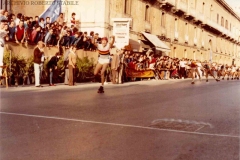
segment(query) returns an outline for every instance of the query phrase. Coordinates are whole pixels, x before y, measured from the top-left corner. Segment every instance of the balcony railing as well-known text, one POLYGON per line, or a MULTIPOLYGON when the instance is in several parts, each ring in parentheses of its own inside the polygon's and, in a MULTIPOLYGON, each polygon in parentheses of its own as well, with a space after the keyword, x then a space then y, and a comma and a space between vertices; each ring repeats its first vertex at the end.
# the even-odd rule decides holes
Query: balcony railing
POLYGON ((160 0, 158 1, 162 4, 169 4, 173 6, 177 5, 176 4, 176 0, 160 0))
POLYGON ((227 29, 221 26, 215 22, 208 18, 207 17, 206 24, 212 27, 213 28, 214 28, 219 31, 224 35, 227 37, 228 37, 235 40, 236 38, 235 34, 227 29))
POLYGON ((193 16, 191 17, 196 17, 196 10, 194 8, 190 8, 189 11, 189 15, 193 16))
POLYGON ((199 20, 200 21, 204 24, 206 23, 205 20, 205 18, 203 14, 201 13, 197 13, 197 17, 199 20))
POLYGON ((221 26, 220 26, 222 34, 227 36, 228 34, 228 30, 221 26))
POLYGON ((181 10, 183 12, 187 12, 188 9, 186 8, 188 7, 186 3, 179 1, 176 7, 177 10, 181 10))
POLYGON ((221 26, 209 18, 206 19, 206 24, 211 27, 216 29, 217 30, 221 32, 222 28, 221 30, 221 26))

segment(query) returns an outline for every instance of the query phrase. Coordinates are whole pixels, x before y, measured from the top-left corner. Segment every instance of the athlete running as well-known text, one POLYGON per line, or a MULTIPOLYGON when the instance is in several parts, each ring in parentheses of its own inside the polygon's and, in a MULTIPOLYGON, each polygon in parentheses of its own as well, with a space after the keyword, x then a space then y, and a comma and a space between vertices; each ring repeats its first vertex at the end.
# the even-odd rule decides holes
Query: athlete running
POLYGON ((98 93, 104 93, 104 89, 103 87, 105 80, 105 72, 110 62, 110 50, 114 44, 115 38, 114 36, 111 36, 111 42, 108 43, 108 41, 107 37, 103 37, 101 40, 101 44, 95 43, 96 48, 97 47, 99 54, 98 58, 98 62, 94 71, 95 78, 101 69, 101 85, 99 89, 98 88, 98 93))

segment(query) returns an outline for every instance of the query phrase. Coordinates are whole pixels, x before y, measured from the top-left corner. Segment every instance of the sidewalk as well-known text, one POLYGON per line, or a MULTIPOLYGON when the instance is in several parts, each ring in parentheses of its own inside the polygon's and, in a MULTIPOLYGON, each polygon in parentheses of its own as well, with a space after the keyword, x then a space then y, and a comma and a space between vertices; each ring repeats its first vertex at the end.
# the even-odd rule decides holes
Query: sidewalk
MULTIPOLYGON (((1 91, 20 91, 35 90, 39 90, 46 91, 60 89, 60 90, 65 89, 86 89, 95 88, 97 89, 101 84, 97 82, 88 82, 84 83, 75 83, 75 85, 74 86, 70 86, 66 85, 63 83, 57 83, 56 86, 49 86, 49 84, 45 84, 41 85, 44 87, 35 87, 34 84, 27 85, 11 86, 9 86, 8 90, 5 86, 1 85, 0 87, 1 91)), ((155 79, 139 81, 128 82, 121 84, 112 84, 111 82, 107 82, 104 86, 106 88, 118 87, 136 85, 149 85, 149 86, 169 84, 184 82, 189 83, 190 85, 191 79, 192 78, 188 78, 186 79, 178 79, 160 80, 155 80, 155 79)), ((206 81, 205 77, 203 77, 201 81, 204 82, 206 81)), ((215 80, 211 77, 210 79, 209 77, 210 82, 215 80)), ((195 79, 196 82, 200 81, 199 79, 195 79)))

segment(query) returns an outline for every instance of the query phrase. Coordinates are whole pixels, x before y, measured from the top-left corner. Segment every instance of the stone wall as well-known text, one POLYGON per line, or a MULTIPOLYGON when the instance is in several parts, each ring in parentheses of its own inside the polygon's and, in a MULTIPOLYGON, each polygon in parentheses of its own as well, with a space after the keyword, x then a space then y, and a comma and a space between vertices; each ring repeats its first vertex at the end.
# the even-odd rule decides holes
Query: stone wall
MULTIPOLYGON (((26 58, 26 59, 31 57, 32 55, 33 57, 33 51, 36 46, 30 45, 26 46, 25 44, 19 44, 19 45, 15 43, 8 43, 8 48, 11 50, 12 54, 13 55, 22 57, 26 58)), ((81 49, 79 50, 76 51, 76 52, 79 58, 81 58, 86 57, 86 56, 90 58, 94 58, 94 62, 96 63, 97 62, 98 54, 97 52, 91 51, 84 51, 81 49)), ((56 47, 50 47, 52 48, 45 47, 44 49, 44 53, 46 57, 52 57, 57 51, 58 53, 58 48, 56 47)))

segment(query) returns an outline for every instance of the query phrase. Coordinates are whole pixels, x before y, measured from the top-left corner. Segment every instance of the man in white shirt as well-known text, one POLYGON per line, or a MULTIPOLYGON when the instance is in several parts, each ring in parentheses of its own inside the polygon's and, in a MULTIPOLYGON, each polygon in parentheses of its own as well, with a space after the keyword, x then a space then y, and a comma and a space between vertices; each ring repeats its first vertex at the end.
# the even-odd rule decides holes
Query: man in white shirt
POLYGON ((183 79, 186 77, 186 63, 187 63, 184 58, 180 60, 179 65, 180 78, 183 79))

